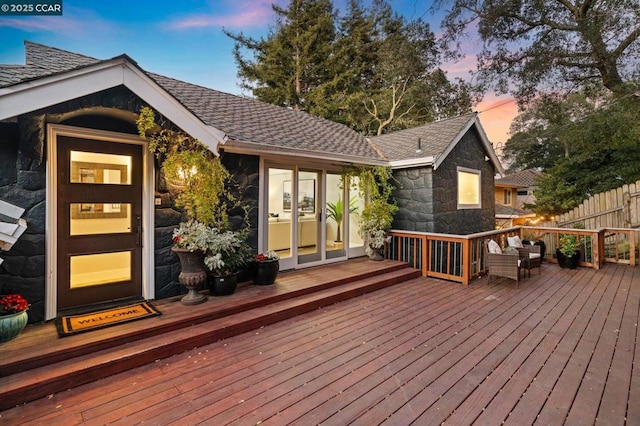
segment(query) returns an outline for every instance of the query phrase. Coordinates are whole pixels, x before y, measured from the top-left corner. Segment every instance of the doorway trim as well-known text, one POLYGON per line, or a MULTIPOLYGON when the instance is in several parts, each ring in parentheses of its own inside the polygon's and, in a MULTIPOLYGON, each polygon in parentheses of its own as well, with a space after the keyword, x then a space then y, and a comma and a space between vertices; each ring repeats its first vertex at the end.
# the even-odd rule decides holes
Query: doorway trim
POLYGON ((146 141, 135 135, 56 124, 47 124, 47 131, 46 194, 46 224, 45 237, 46 259, 45 296, 45 320, 50 320, 57 316, 57 197, 57 135, 91 139, 109 142, 142 145, 143 157, 142 219, 143 233, 142 268, 142 297, 148 300, 155 298, 154 275, 154 170, 153 159, 148 150, 146 141))

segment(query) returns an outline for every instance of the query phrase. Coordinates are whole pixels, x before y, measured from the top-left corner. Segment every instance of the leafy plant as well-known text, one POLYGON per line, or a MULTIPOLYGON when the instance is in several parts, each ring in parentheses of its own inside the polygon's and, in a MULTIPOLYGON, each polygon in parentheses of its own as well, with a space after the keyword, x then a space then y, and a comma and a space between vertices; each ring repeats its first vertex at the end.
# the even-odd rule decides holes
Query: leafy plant
POLYGON ((389 239, 387 232, 391 227, 394 215, 398 208, 392 196, 394 188, 392 184, 392 171, 390 167, 376 166, 354 166, 343 172, 343 178, 348 179, 352 182, 357 180, 357 187, 361 196, 366 201, 361 217, 359 233, 365 242, 365 252, 370 256, 378 251, 389 239))
MULTIPOLYGON (((337 225, 337 235, 335 241, 337 242, 341 242, 341 226, 343 218, 343 201, 340 195, 335 203, 327 202, 327 217, 335 221, 337 225)), ((349 213, 357 212, 358 208, 356 204, 357 200, 352 197, 349 202, 349 213)))
POLYGON ((216 275, 224 275, 237 272, 241 269, 252 259, 251 248, 246 242, 246 233, 242 232, 225 231, 221 232, 216 228, 209 228, 206 239, 207 243, 206 255, 204 260, 206 267, 216 275))
POLYGON ((571 257, 576 254, 579 250, 580 244, 576 236, 572 234, 562 234, 559 239, 559 249, 562 254, 567 257, 571 257))
POLYGON ((177 193, 175 202, 177 207, 182 208, 189 218, 220 229, 229 228, 226 202, 233 202, 234 198, 225 188, 226 183, 231 176, 218 158, 202 142, 174 129, 161 116, 157 125, 154 111, 147 107, 143 107, 137 121, 138 130, 141 137, 149 141, 149 151, 154 153, 163 168, 167 182, 177 193))

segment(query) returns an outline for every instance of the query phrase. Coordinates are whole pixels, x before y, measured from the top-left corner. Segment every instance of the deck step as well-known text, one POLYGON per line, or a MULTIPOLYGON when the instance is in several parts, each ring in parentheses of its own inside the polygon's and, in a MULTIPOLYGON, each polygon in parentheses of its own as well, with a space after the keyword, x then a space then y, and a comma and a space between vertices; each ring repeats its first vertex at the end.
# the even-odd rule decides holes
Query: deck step
POLYGON ((405 267, 395 267, 375 276, 365 275, 354 281, 349 281, 344 284, 322 286, 312 293, 302 291, 292 296, 268 299, 262 305, 235 309, 222 316, 193 321, 173 328, 158 328, 152 334, 147 330, 143 338, 125 340, 110 339, 108 348, 90 352, 77 349, 75 356, 50 354, 57 361, 3 377, 0 386, 0 411, 33 400, 118 373, 252 330, 363 294, 407 281, 420 276, 420 271, 405 267))

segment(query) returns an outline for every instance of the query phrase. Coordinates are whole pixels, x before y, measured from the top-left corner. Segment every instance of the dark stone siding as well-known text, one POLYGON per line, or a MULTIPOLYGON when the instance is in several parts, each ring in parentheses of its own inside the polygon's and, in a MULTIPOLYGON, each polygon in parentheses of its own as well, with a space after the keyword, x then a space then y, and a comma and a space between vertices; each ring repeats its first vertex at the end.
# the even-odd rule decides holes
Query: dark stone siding
MULTIPOLYGON (((19 117, 16 123, 0 123, 0 199, 26 209, 23 217, 28 223, 27 230, 10 251, 1 253, 4 261, 0 267, 0 294, 20 293, 30 302, 29 323, 41 322, 44 318, 45 284, 45 265, 46 163, 45 136, 47 123, 58 123, 96 129, 137 134, 135 123, 110 117, 104 114, 108 109, 129 111, 137 114, 143 104, 140 99, 123 86, 60 104, 19 117)), ((174 207, 173 199, 163 182, 161 174, 157 170, 156 194, 162 201, 161 205, 155 207, 154 237, 155 241, 155 290, 157 300, 186 292, 177 280, 180 269, 178 259, 170 250, 172 232, 182 219, 182 213, 174 207)), ((250 243, 257 248, 257 233, 259 162, 258 157, 232 154, 224 154, 223 161, 232 174, 237 185, 231 192, 248 207, 250 223, 250 243)), ((229 213, 232 223, 237 226, 242 219, 238 211, 229 213)))
POLYGON ((432 190, 433 184, 433 171, 431 167, 415 168, 401 169, 394 171, 394 177, 397 182, 395 191, 394 192, 399 208, 394 218, 393 228, 403 230, 425 232, 434 232, 434 195, 432 190))
POLYGON ((398 182, 398 188, 395 193, 399 208, 392 228, 411 231, 443 233, 464 235, 492 230, 495 224, 494 178, 495 171, 491 162, 485 160, 485 152, 476 130, 472 128, 464 136, 439 167, 435 170, 429 167, 394 170, 394 176, 398 182), (482 191, 481 209, 457 209, 457 166, 481 171, 482 191))

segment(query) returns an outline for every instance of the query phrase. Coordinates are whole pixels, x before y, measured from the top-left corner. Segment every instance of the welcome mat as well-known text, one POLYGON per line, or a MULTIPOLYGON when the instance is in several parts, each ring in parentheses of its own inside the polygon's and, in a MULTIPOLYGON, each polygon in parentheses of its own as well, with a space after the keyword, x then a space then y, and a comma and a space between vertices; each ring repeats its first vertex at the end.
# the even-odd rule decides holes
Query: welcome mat
POLYGON ((60 338, 76 334, 95 330, 125 323, 154 316, 162 315, 159 311, 148 302, 142 302, 136 304, 105 310, 83 314, 63 316, 55 319, 55 323, 60 338))

